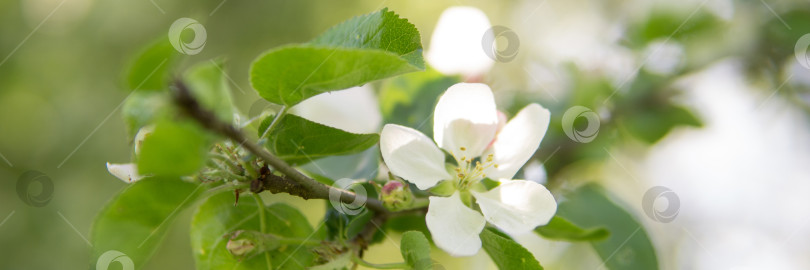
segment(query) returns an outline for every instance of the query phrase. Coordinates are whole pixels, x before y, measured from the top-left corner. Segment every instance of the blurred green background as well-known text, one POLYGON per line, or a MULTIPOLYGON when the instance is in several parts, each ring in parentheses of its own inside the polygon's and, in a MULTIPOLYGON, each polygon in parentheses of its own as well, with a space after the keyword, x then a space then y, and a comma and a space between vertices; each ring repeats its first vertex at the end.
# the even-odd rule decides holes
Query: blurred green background
MULTIPOLYGON (((810 4, 805 1, 690 1, 674 3, 649 1, 440 1, 436 0, 386 1, 261 1, 217 0, 183 1, 147 0, 121 2, 98 0, 1 0, 0 9, 0 162, 0 269, 83 269, 89 265, 88 237, 93 218, 107 200, 126 185, 107 173, 105 162, 128 162, 131 148, 118 107, 127 95, 121 79, 133 56, 148 43, 165 36, 172 22, 181 17, 195 18, 206 27, 208 38, 203 53, 185 58, 183 66, 221 56, 227 58, 227 72, 235 82, 233 96, 244 114, 258 97, 248 83, 249 62, 267 49, 287 43, 304 42, 344 19, 387 7, 413 22, 421 32, 426 51, 435 25, 444 8, 459 5, 475 6, 486 13, 493 25, 505 25, 516 31, 522 44, 516 60, 506 63, 496 63, 484 80, 494 88, 500 105, 516 109, 529 102, 540 102, 553 111, 552 125, 538 155, 548 174, 548 183, 564 189, 566 181, 602 180, 648 226, 663 269, 707 269, 731 265, 738 259, 723 252, 738 242, 775 243, 773 248, 756 254, 783 269, 810 267, 806 252, 810 250, 810 234, 803 222, 809 217, 805 196, 808 189, 808 111, 810 74, 794 61, 794 44, 799 37, 810 32, 810 4), (670 227, 647 220, 638 202, 647 187, 658 184, 667 184, 682 196, 682 217, 670 227), (573 143, 560 130, 560 116, 571 105, 582 105, 598 111, 604 120, 599 139, 588 145, 573 143), (42 208, 23 203, 16 190, 19 176, 30 169, 42 172, 53 181, 52 199, 42 208), (711 225, 717 217, 728 216, 728 224, 750 224, 729 236, 711 225), (736 203, 752 199, 763 204, 747 213, 729 213, 736 203), (676 45, 669 58, 658 54, 655 44, 676 45), (746 111, 756 111, 748 116, 734 112, 734 101, 741 98, 746 111), (685 108, 705 125, 702 130, 677 108, 685 108), (718 154, 714 159, 698 158, 701 149, 718 154), (741 142, 721 148, 710 148, 731 138, 741 142), (764 214, 789 204, 788 213, 764 214), (728 158, 751 158, 722 164, 711 163, 728 158), (707 137, 691 137, 713 131, 725 131, 707 137), (778 244, 787 238, 803 239, 794 243, 778 244), (739 135, 770 130, 762 136, 739 135), (665 152, 674 148, 694 152, 665 152), (777 189, 764 191, 757 182, 768 187, 777 189), (718 182, 693 181, 708 178, 718 182), (677 61, 673 68, 665 61, 677 61), (744 169, 758 166, 762 171, 744 169)), ((145 269, 194 269, 188 236, 189 210, 173 226, 165 242, 145 269)), ((586 257, 577 267, 599 260, 583 245, 556 244, 528 238, 525 243, 549 270, 586 257)), ((316 226, 324 210, 323 203, 269 195, 268 201, 282 200, 308 208, 307 217, 316 226)), ((449 267, 492 267, 484 255, 462 262, 439 254, 436 259, 449 267)), ((399 259, 397 246, 387 241, 368 254, 382 263, 399 259)), ((748 254, 757 250, 754 246, 738 253, 748 254)))

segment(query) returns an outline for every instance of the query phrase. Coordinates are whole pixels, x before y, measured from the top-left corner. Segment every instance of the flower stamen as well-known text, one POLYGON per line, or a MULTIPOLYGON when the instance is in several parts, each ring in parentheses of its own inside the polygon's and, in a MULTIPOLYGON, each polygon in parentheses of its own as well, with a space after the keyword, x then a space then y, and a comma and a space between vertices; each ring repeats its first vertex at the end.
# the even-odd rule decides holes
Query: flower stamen
MULTIPOLYGON (((469 188, 475 183, 487 177, 488 176, 484 173, 488 168, 493 167, 497 168, 499 165, 494 163, 494 154, 489 154, 485 157, 481 156, 480 158, 469 158, 466 156, 462 156, 458 163, 458 167, 454 169, 456 173, 458 186, 460 189, 465 190, 469 188)), ((459 148, 463 151, 467 149, 464 146, 459 148)))

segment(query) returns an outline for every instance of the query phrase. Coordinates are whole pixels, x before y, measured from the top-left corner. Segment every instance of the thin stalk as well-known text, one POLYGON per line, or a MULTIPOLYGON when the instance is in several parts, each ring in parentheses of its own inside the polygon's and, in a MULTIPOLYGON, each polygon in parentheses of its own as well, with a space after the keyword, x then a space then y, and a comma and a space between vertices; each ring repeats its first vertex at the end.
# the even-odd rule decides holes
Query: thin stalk
MULTIPOLYGON (((259 194, 253 193, 252 194, 258 205, 259 216, 260 220, 260 231, 262 234, 266 234, 266 207, 264 203, 259 194)), ((268 264, 268 269, 272 269, 272 263, 269 256, 269 253, 265 252, 264 255, 267 266, 268 264)))
POLYGON ((238 184, 226 184, 215 187, 208 190, 204 192, 204 197, 210 196, 218 193, 221 192, 239 189, 249 189, 250 185, 247 183, 240 183, 238 184))
POLYGON ((356 256, 352 256, 352 261, 360 265, 371 268, 382 269, 408 269, 411 267, 404 262, 402 263, 378 264, 370 263, 356 256))
POLYGON ((219 160, 226 165, 233 171, 237 172, 241 170, 240 169, 236 163, 229 157, 221 153, 213 153, 211 156, 215 159, 219 160))
POLYGON ((281 119, 282 118, 286 115, 288 111, 288 107, 285 105, 286 106, 282 106, 278 113, 275 116, 272 122, 259 138, 260 141, 266 138, 271 131, 277 126, 281 119))

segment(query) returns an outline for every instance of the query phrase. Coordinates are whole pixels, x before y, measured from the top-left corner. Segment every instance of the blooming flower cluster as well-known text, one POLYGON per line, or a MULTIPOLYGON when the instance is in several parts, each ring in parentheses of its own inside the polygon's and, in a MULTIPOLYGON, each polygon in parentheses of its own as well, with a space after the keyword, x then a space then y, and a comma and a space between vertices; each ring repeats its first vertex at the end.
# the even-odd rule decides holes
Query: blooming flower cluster
POLYGON ((492 92, 487 85, 475 83, 460 83, 450 87, 440 98, 434 112, 433 141, 420 132, 411 128, 393 124, 385 125, 381 133, 380 147, 384 161, 392 173, 414 184, 418 189, 427 190, 435 186, 451 187, 447 197, 430 196, 426 222, 436 245, 454 256, 468 256, 476 254, 482 245, 479 234, 488 222, 509 234, 519 234, 528 232, 541 225, 547 224, 556 211, 557 205, 552 195, 543 185, 530 181, 512 179, 517 172, 534 154, 546 132, 550 118, 550 112, 538 104, 531 104, 522 109, 515 117, 507 122, 505 115, 497 110, 492 92), (487 190, 482 182, 486 177, 500 183, 497 187, 487 190), (446 163, 445 152, 453 157, 454 162, 446 163))

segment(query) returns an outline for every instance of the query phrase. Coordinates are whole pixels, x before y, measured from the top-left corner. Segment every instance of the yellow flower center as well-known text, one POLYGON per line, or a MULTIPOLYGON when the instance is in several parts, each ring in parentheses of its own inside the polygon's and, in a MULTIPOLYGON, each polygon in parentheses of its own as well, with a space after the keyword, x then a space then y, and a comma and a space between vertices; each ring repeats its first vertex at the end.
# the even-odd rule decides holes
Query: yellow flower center
POLYGON ((494 158, 493 154, 489 154, 486 158, 482 157, 478 160, 474 157, 470 158, 465 154, 466 148, 464 147, 460 147, 458 155, 452 152, 451 153, 456 160, 458 165, 455 169, 457 185, 458 189, 463 191, 468 189, 473 184, 485 178, 486 178, 485 170, 490 167, 498 168, 498 164, 494 163, 494 158))

